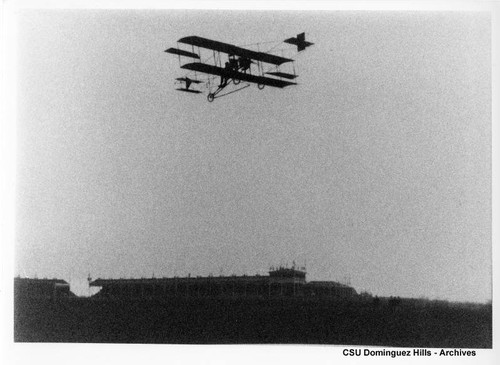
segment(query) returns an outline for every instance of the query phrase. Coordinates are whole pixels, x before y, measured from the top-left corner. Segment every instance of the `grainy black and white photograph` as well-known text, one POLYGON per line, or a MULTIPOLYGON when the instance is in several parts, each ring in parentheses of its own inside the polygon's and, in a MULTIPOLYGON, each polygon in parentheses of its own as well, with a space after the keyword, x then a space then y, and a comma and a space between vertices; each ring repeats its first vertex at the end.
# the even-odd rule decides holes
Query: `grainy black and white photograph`
POLYGON ((163 9, 26 9, 17 12, 17 158, 16 162, 13 336, 15 343, 200 344, 336 345, 354 349, 413 348, 428 357, 434 347, 458 357, 467 351, 492 348, 492 17, 488 11, 379 11, 163 9))

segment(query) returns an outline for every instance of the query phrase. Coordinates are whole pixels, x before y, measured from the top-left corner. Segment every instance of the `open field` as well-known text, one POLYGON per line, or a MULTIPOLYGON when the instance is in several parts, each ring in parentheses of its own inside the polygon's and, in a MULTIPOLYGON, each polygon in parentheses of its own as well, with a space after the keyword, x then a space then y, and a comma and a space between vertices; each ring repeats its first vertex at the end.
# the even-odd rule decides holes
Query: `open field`
POLYGON ((221 299, 193 299, 179 298, 166 301, 111 301, 77 298, 57 301, 43 300, 33 301, 17 299, 15 305, 15 342, 70 342, 115 343, 249 344, 260 343, 369 345, 417 347, 492 348, 492 310, 490 304, 464 304, 404 299, 394 304, 386 300, 375 301, 371 300, 338 301, 297 298, 278 299, 249 298, 244 300, 231 298, 221 299))

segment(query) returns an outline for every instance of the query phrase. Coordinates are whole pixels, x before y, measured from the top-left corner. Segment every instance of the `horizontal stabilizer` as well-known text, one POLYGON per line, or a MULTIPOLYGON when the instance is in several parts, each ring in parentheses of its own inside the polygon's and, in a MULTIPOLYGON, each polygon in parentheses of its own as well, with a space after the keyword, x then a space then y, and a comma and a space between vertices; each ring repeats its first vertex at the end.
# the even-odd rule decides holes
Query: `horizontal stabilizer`
POLYGON ((230 44, 212 40, 196 36, 189 36, 177 40, 181 43, 225 53, 232 55, 246 58, 257 61, 279 65, 287 62, 291 62, 294 60, 267 53, 254 51, 246 49, 230 44))
POLYGON ((167 53, 174 54, 182 56, 189 57, 193 58, 198 59, 200 58, 198 54, 197 54, 179 49, 175 48, 170 48, 164 51, 167 53))
POLYGON ((178 81, 181 81, 186 82, 200 84, 198 83, 202 83, 202 81, 198 80, 191 79, 186 77, 180 77, 175 79, 178 81))
POLYGON ((200 91, 191 89, 183 88, 178 88, 175 90, 186 92, 198 94, 203 92, 200 91))
POLYGON ((271 75, 276 76, 282 78, 290 79, 294 79, 299 76, 296 75, 287 73, 279 72, 267 72, 265 73, 271 75))

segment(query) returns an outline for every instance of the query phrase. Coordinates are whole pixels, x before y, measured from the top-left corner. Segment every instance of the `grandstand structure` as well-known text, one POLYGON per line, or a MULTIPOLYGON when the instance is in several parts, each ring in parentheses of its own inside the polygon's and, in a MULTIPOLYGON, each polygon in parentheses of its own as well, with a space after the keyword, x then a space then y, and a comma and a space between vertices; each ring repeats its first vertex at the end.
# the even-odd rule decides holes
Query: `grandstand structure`
POLYGON ((70 290, 70 286, 68 282, 60 279, 48 279, 28 278, 14 277, 14 297, 17 299, 61 299, 75 296, 70 290))
POLYGON ((291 268, 285 267, 271 268, 267 275, 214 276, 146 278, 134 279, 89 279, 89 286, 101 288, 94 298, 119 299, 163 299, 183 297, 190 298, 218 298, 231 297, 236 298, 259 297, 319 297, 348 298, 357 295, 355 289, 347 285, 332 281, 317 281, 307 282, 305 268, 293 265, 291 268))

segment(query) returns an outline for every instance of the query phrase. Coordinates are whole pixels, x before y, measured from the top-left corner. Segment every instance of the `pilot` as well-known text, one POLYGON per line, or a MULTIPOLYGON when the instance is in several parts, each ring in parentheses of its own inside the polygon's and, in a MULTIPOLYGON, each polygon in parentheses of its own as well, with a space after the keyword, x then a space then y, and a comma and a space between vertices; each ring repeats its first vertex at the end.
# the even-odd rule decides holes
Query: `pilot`
MULTIPOLYGON (((224 75, 221 75, 221 81, 219 87, 221 88, 226 86, 228 81, 228 77, 224 75)), ((225 69, 226 71, 230 71, 231 70, 231 66, 230 62, 226 62, 225 65, 225 69)))
POLYGON ((239 67, 240 67, 242 71, 246 72, 250 67, 251 63, 251 60, 243 57, 239 59, 239 67))
POLYGON ((230 57, 229 61, 230 67, 232 70, 237 71, 238 69, 238 61, 234 56, 232 57, 230 57))

